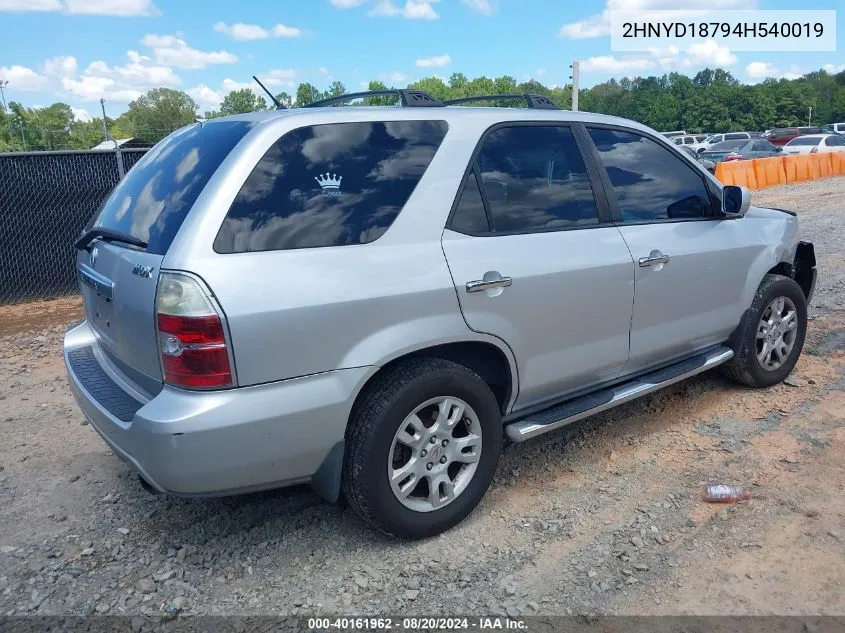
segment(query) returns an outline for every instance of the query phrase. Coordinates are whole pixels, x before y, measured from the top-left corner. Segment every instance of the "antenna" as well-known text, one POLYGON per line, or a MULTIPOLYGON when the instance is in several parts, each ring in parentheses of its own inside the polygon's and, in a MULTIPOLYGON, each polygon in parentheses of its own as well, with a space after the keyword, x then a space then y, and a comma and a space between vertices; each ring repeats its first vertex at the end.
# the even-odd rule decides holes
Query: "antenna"
POLYGON ((253 75, 253 78, 266 93, 272 101, 277 107, 277 109, 286 109, 284 105, 279 101, 276 98, 264 85, 257 77, 258 76, 253 75))

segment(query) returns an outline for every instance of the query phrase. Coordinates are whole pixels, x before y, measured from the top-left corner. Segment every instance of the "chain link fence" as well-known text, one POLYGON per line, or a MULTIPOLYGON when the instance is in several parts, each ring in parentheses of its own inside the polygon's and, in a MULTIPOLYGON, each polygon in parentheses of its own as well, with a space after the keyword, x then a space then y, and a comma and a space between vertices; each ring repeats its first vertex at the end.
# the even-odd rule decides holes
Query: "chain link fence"
POLYGON ((148 149, 123 149, 119 151, 20 152, 0 154, 0 305, 55 297, 78 292, 73 244, 107 195, 119 181, 122 174, 131 168, 148 149))

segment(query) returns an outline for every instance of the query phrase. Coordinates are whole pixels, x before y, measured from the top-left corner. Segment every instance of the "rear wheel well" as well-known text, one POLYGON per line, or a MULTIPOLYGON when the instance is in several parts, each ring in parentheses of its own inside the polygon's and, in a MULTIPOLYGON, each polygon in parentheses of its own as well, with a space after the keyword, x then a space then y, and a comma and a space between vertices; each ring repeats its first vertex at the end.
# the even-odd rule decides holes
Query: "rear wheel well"
POLYGON ((787 262, 780 262, 775 266, 770 269, 766 274, 773 274, 780 275, 792 278, 794 273, 794 269, 793 265, 787 262))
POLYGON ((504 353, 497 347, 489 343, 471 341, 443 344, 421 349, 395 359, 384 365, 367 382, 361 391, 362 394, 375 378, 387 371, 397 364, 409 358, 430 357, 444 359, 464 366, 477 374, 490 388, 497 400, 500 410, 504 413, 511 395, 512 377, 509 363, 504 353))

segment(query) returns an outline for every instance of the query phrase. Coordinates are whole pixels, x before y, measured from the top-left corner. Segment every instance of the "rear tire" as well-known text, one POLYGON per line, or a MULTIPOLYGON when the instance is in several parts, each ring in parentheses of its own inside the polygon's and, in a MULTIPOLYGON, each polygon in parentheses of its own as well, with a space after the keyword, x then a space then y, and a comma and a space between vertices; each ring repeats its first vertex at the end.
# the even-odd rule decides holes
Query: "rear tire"
POLYGON ((807 326, 807 310, 806 299, 800 287, 793 279, 781 275, 767 274, 761 283, 741 326, 738 349, 733 359, 723 366, 723 372, 731 379, 743 385, 753 387, 769 387, 782 381, 790 374, 799 358, 804 344, 807 326))
POLYGON ((393 536, 415 539, 437 535, 462 521, 478 504, 491 483, 501 450, 502 434, 501 416, 497 402, 488 385, 476 374, 464 366, 438 358, 417 358, 403 361, 376 378, 353 408, 347 433, 343 483, 344 496, 361 519, 371 526, 393 536))

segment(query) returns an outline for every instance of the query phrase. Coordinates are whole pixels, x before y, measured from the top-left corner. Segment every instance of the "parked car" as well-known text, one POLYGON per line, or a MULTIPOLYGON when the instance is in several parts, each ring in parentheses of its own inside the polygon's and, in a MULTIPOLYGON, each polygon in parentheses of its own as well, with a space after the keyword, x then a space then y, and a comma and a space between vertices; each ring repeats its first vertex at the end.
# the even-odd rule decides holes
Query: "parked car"
POLYGON ((715 174, 716 163, 711 160, 705 158, 701 158, 699 154, 692 149, 692 147, 684 146, 683 145, 679 148, 686 153, 692 158, 694 159, 704 167, 712 174, 715 174))
POLYGON ((845 151, 845 137, 838 134, 822 134, 818 135, 803 135, 795 138, 787 143, 783 149, 786 154, 806 154, 815 153, 838 152, 845 151))
POLYGON ((832 133, 845 135, 845 123, 833 123, 825 125, 821 128, 822 133, 832 133))
POLYGON ((748 132, 729 132, 731 133, 714 134, 707 138, 701 145, 699 152, 704 151, 710 148, 714 145, 729 140, 733 140, 750 139, 751 137, 748 132))
POLYGON ((783 146, 793 139, 804 134, 817 134, 821 133, 820 128, 814 127, 793 127, 791 128, 778 128, 770 130, 763 135, 764 139, 777 146, 783 146))
POLYGON ((718 162, 736 160, 743 160, 769 157, 779 155, 783 150, 763 139, 740 139, 738 140, 729 140, 713 145, 708 149, 700 152, 699 157, 718 162))
POLYGON ((93 429, 155 491, 186 496, 232 494, 307 482, 332 502, 342 495, 365 522, 395 536, 430 537, 460 522, 478 504, 493 479, 504 437, 519 443, 720 365, 739 384, 767 388, 789 376, 802 350, 816 274, 813 244, 799 241, 797 216, 789 211, 752 207, 748 189, 724 185, 680 155, 667 138, 636 122, 604 115, 559 110, 545 97, 530 96, 531 109, 451 107, 420 91, 401 90, 401 107, 323 107, 351 97, 337 97, 304 107, 222 117, 179 129, 148 151, 115 188, 75 245, 86 319, 65 334, 64 354, 71 390, 93 429))
POLYGON ((683 136, 677 136, 672 138, 672 142, 677 145, 691 149, 696 151, 704 147, 703 142, 708 137, 701 135, 685 135, 683 136))

